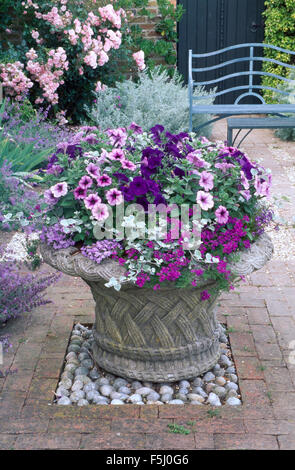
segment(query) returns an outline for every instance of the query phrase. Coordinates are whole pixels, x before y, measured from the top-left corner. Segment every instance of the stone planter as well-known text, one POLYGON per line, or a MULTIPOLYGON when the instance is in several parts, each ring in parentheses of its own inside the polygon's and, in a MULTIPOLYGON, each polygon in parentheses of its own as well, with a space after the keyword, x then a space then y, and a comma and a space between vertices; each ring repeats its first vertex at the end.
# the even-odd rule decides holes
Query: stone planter
MULTIPOLYGON (((72 247, 56 251, 42 244, 41 252, 45 262, 68 275, 80 277, 90 286, 96 305, 95 310, 96 316, 94 328, 95 342, 93 348, 94 358, 100 367, 118 376, 153 382, 170 382, 195 377, 207 371, 215 365, 219 357, 219 327, 216 317, 215 306, 218 296, 205 301, 200 301, 200 292, 213 283, 204 283, 198 288, 179 289, 172 287, 164 287, 157 291, 147 288, 139 288, 131 284, 125 284, 120 291, 105 287, 105 283, 112 277, 119 277, 124 274, 124 268, 113 260, 105 260, 99 265, 78 253, 72 254, 77 250, 72 247)), ((238 275, 247 275, 258 269, 262 268, 271 257, 273 249, 272 242, 265 233, 246 251, 242 253, 239 262, 231 266, 231 270, 238 275)))

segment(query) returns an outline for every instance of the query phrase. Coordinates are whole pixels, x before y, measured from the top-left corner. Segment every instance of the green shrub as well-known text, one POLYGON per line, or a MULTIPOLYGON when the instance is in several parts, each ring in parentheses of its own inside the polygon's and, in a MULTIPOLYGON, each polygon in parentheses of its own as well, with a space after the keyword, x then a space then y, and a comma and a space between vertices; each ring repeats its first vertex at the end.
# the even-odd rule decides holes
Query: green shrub
MULTIPOLYGON (((294 0, 265 0, 265 6, 266 8, 264 12, 265 22, 265 38, 264 43, 295 51, 295 13, 294 0)), ((270 49, 265 49, 265 56, 282 62, 295 64, 295 56, 291 57, 291 55, 270 49)), ((279 65, 268 62, 264 62, 263 69, 266 72, 284 76, 288 75, 288 69, 279 65)), ((265 90, 264 95, 266 102, 271 103, 278 102, 278 97, 272 90, 265 90)), ((273 77, 264 77, 262 83, 266 86, 277 88, 279 80, 273 77)))
MULTIPOLYGON (((178 133, 188 130, 189 112, 188 91, 179 74, 175 72, 171 79, 170 79, 167 71, 157 67, 149 72, 142 72, 137 83, 134 82, 130 79, 121 83, 117 82, 115 88, 109 88, 102 92, 95 94, 96 99, 92 109, 87 108, 87 114, 94 124, 103 129, 129 126, 134 121, 146 131, 157 124, 163 125, 166 129, 172 133, 178 133)), ((193 126, 195 127, 208 120, 208 115, 193 115, 193 126)), ((199 104, 212 104, 212 99, 207 97, 199 104)), ((208 126, 202 129, 202 134, 208 135, 210 131, 208 126)), ((201 88, 195 90, 195 95, 200 94, 201 88)))

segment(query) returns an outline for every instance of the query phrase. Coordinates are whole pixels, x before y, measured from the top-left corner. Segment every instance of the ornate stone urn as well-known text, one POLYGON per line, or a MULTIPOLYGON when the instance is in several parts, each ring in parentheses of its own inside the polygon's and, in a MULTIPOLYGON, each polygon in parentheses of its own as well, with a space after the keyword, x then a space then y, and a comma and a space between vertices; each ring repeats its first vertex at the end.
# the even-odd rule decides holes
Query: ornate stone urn
MULTIPOLYGON (((215 307, 218 296, 200 302, 200 292, 214 283, 206 281, 197 288, 186 288, 164 287, 156 291, 149 288, 140 288, 132 284, 124 284, 119 292, 104 285, 113 277, 118 278, 124 274, 124 268, 113 260, 104 260, 100 265, 85 257, 73 247, 57 251, 43 244, 41 250, 44 261, 58 270, 72 276, 81 277, 90 287, 96 304, 95 313, 93 356, 98 365, 104 369, 118 376, 153 382, 171 382, 195 377, 207 371, 215 365, 219 357, 219 327, 216 317, 215 307)), ((264 233, 250 248, 242 253, 238 263, 233 264, 230 268, 237 276, 250 274, 255 270, 262 268, 272 256, 273 246, 269 237, 264 233)))

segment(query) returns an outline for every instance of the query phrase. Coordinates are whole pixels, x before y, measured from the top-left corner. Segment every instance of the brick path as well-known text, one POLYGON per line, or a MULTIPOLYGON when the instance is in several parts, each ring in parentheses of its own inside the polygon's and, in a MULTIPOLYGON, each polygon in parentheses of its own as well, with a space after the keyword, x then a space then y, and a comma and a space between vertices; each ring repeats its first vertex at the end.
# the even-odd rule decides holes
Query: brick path
MULTIPOLYGON (((262 270, 255 274, 236 292, 222 295, 218 318, 230 328, 230 339, 238 373, 243 401, 242 407, 221 407, 218 416, 210 417, 207 407, 164 405, 159 407, 150 405, 67 407, 52 405, 51 400, 63 362, 65 351, 74 321, 93 323, 93 303, 89 289, 78 279, 63 276, 56 288, 48 290, 48 296, 55 302, 39 308, 26 317, 18 319, 7 326, 3 332, 12 334, 14 349, 5 355, 4 368, 18 368, 18 372, 0 380, 0 449, 219 449, 295 449, 295 366, 289 363, 289 342, 295 339, 295 258, 290 257, 288 261, 273 260, 262 270), (166 431, 169 423, 183 424, 192 431, 189 435, 173 434, 166 431), (188 426, 187 421, 194 421, 194 425, 188 426)), ((250 157, 262 157, 266 167, 272 167, 274 174, 274 191, 288 192, 295 202, 295 184, 286 183, 286 169, 271 156, 269 144, 276 144, 292 155, 295 145, 281 142, 274 139, 270 131, 255 131, 244 145, 250 157)), ((223 123, 214 127, 214 139, 225 136, 225 128, 223 123)), ((285 213, 290 212, 291 206, 286 204, 285 213)))

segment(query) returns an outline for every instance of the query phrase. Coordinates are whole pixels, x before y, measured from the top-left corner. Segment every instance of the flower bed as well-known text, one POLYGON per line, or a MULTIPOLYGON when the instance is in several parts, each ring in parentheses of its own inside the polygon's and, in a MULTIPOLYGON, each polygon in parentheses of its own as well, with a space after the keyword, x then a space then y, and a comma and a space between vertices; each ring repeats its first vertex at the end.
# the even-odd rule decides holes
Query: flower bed
POLYGON ((237 280, 229 267, 231 262, 236 261, 240 252, 250 247, 271 220, 271 213, 264 200, 269 197, 271 182, 270 172, 251 160, 237 148, 227 147, 223 142, 212 143, 205 139, 184 133, 173 135, 165 131, 161 125, 157 125, 148 133, 142 132, 140 127, 133 123, 129 128, 110 129, 103 133, 92 127, 85 127, 69 142, 60 144, 52 157, 44 174, 44 179, 50 188, 45 191, 44 200, 48 207, 43 215, 41 240, 56 250, 73 246, 85 256, 98 263, 107 258, 113 258, 126 269, 123 277, 110 279, 106 286, 118 289, 126 282, 133 283, 139 287, 151 287, 155 290, 172 283, 177 287, 200 286, 208 280, 214 281, 214 288, 201 291, 201 300, 206 300, 215 292, 233 289, 237 280), (155 209, 154 224, 146 224, 147 220, 155 209), (185 213, 185 218, 178 217, 183 208, 185 213))

